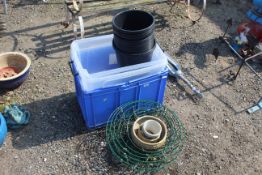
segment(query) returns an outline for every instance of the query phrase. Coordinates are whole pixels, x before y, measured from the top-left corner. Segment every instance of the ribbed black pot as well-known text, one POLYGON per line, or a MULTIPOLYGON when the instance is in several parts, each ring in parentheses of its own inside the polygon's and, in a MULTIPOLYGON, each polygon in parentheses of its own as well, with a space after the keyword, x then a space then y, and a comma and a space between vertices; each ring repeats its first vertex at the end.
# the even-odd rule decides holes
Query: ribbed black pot
POLYGON ((154 35, 151 35, 143 39, 139 40, 129 40, 121 38, 116 35, 115 35, 113 40, 115 47, 122 51, 122 52, 131 53, 141 53, 146 52, 154 47, 155 43, 155 39, 154 35))
POLYGON ((122 12, 118 13, 113 19, 112 23, 113 27, 114 38, 113 41, 113 45, 116 51, 117 57, 119 61, 122 66, 126 66, 145 62, 150 61, 153 52, 156 45, 154 34, 155 22, 154 17, 150 14, 146 12, 139 10, 129 10, 122 12))
POLYGON ((146 52, 140 53, 128 53, 120 51, 119 49, 115 47, 114 43, 113 42, 113 46, 116 52, 116 55, 120 65, 123 66, 136 65, 134 64, 144 63, 150 61, 152 57, 152 55, 155 49, 156 45, 156 43, 153 48, 152 48, 146 52))

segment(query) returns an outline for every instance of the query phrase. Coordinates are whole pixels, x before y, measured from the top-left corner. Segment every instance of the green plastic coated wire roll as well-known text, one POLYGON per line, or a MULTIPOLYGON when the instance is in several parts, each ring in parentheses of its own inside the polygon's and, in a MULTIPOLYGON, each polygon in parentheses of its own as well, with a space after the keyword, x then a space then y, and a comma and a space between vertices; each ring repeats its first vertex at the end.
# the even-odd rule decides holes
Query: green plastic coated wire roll
POLYGON ((108 124, 106 128, 106 137, 107 145, 114 159, 138 172, 146 172, 159 171, 163 169, 172 163, 176 161, 178 156, 182 150, 184 144, 186 139, 186 132, 184 127, 182 123, 174 111, 171 110, 161 104, 155 102, 149 101, 135 101, 120 106, 112 113, 109 119, 108 124), (167 129, 167 138, 166 142, 164 146, 156 150, 146 150, 142 148, 137 146, 133 141, 131 135, 131 129, 134 122, 140 117, 144 116, 148 115, 156 117, 166 123, 167 129))

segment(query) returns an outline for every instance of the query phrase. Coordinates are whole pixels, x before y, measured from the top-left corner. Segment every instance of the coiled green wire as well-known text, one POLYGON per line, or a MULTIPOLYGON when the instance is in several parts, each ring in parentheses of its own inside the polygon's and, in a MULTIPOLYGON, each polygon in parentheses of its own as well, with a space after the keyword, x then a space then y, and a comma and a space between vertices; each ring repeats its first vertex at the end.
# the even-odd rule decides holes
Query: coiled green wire
POLYGON ((131 168, 137 172, 147 172, 158 171, 165 168, 170 164, 175 162, 183 147, 185 143, 186 137, 186 132, 184 127, 182 123, 178 117, 175 112, 160 104, 155 102, 149 101, 135 101, 120 106, 112 113, 109 119, 108 124, 106 128, 106 138, 107 144, 111 152, 113 157, 121 163, 131 168), (152 151, 146 150, 135 145, 131 137, 131 133, 130 133, 132 126, 136 119, 145 115, 149 115, 157 117, 163 121, 167 126, 168 132, 167 141, 164 147, 160 149, 152 151))

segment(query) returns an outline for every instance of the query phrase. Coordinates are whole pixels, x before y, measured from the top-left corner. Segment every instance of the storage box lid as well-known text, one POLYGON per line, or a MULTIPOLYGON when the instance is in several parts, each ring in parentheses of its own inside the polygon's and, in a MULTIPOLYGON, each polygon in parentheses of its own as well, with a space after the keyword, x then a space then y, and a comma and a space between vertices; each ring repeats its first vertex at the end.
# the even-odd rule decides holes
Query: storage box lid
POLYGON ((121 67, 118 63, 115 52, 112 46, 113 35, 105 35, 103 36, 83 39, 74 41, 71 45, 71 59, 73 63, 74 70, 80 77, 80 82, 82 89, 86 91, 90 91, 102 88, 110 87, 126 83, 157 74, 166 68, 167 64, 167 59, 161 48, 157 45, 150 62, 143 63, 129 66, 121 67))

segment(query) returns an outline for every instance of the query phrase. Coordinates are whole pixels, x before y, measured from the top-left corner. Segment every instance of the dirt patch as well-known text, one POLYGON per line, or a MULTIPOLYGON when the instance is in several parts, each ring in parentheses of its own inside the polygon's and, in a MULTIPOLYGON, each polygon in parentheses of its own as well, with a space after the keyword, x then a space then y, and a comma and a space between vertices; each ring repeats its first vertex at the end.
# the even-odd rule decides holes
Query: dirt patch
MULTIPOLYGON (((192 26, 191 22, 185 17, 179 8, 175 8, 170 13, 170 6, 164 3, 141 7, 153 13, 157 20, 156 38, 163 49, 169 52, 181 65, 188 78, 204 92, 204 99, 196 103, 170 78, 167 88, 165 104, 176 111, 186 127, 188 134, 188 141, 184 151, 175 164, 161 174, 262 174, 262 133, 261 111, 251 115, 247 114, 245 110, 259 100, 262 95, 262 83, 245 67, 235 82, 230 82, 226 78, 230 72, 235 72, 239 63, 226 46, 216 38, 224 32, 226 20, 232 16, 235 28, 245 17, 245 13, 249 6, 245 1, 230 0, 232 1, 222 1, 222 5, 214 4, 209 2, 206 14, 200 22, 192 26), (212 54, 213 48, 219 48, 220 53, 217 62, 212 54)), ((6 33, 0 37, 0 52, 20 51, 28 54, 32 59, 32 67, 30 76, 24 84, 17 89, 1 96, 10 98, 22 104, 32 112, 30 124, 23 129, 9 132, 5 145, 0 148, 0 174, 117 174, 130 173, 125 167, 117 166, 110 164, 110 156, 106 151, 104 129, 91 132, 86 130, 75 96, 73 77, 68 66, 70 44, 74 39, 71 28, 65 29, 60 23, 65 16, 63 1, 52 1, 45 3, 38 1, 22 1, 11 1, 8 16, 0 14, 1 20, 6 23, 6 33)), ((111 20, 116 11, 101 12, 87 11, 84 18, 86 28, 86 37, 111 33, 111 20)), ((229 33, 234 34, 234 28, 229 33)), ((261 68, 257 68, 261 73, 261 68)))

